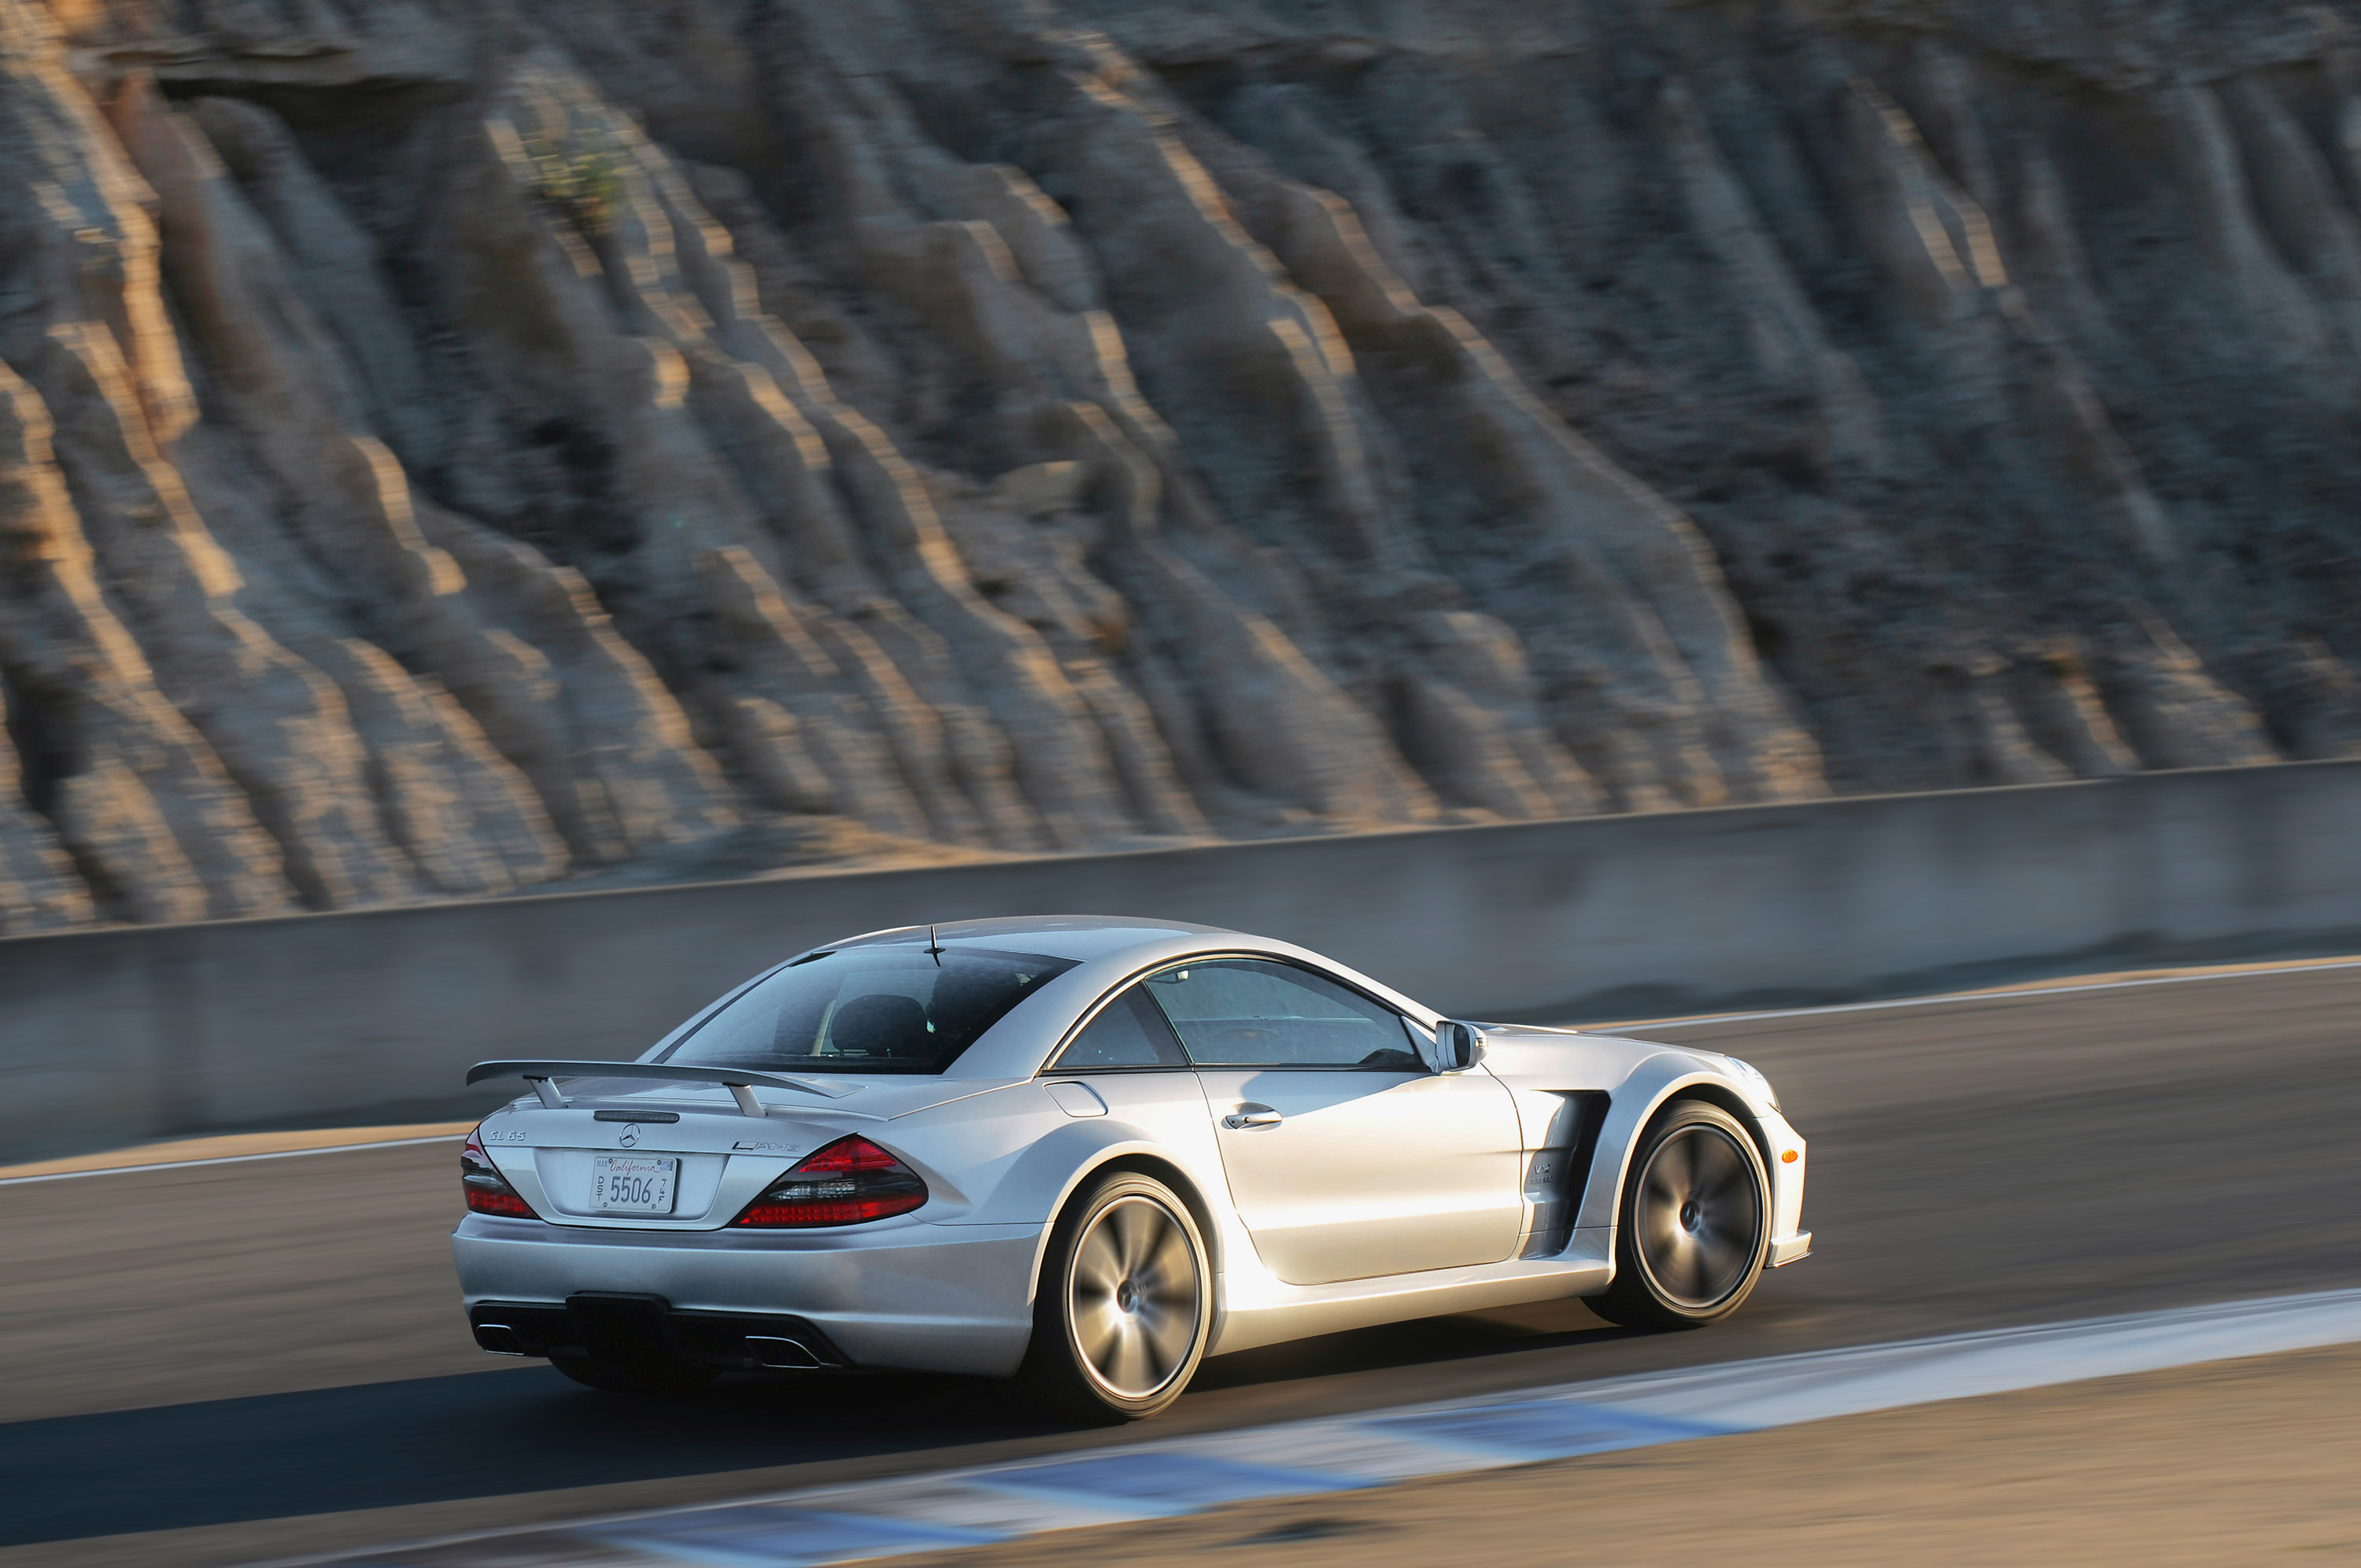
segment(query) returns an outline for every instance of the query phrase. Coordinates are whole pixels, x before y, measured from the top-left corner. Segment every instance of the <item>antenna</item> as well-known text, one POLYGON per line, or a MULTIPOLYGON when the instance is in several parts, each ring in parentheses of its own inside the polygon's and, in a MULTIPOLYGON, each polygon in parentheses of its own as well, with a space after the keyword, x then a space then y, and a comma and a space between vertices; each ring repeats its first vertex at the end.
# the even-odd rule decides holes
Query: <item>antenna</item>
POLYGON ((933 956, 939 968, 941 967, 940 957, 942 950, 939 943, 934 924, 930 923, 928 927, 929 937, 929 946, 927 950, 933 956))

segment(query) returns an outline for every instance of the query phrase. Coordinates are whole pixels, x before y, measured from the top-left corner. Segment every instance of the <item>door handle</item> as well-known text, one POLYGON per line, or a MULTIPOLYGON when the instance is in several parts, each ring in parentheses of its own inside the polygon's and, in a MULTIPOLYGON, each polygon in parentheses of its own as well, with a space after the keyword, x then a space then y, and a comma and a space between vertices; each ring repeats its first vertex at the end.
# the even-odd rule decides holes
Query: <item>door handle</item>
POLYGON ((1241 1105, 1236 1113, 1223 1117, 1223 1125, 1232 1130, 1276 1126, 1283 1121, 1281 1113, 1267 1106, 1251 1103, 1241 1105))

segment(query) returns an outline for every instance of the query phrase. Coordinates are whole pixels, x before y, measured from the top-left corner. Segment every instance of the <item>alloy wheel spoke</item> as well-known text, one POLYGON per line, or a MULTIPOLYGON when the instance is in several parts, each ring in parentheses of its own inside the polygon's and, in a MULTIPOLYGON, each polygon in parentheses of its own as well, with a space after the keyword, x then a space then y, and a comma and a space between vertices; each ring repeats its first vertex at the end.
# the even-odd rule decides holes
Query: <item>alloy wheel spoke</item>
POLYGON ((1162 1216, 1149 1204, 1136 1200, 1121 1202, 1109 1212, 1106 1226, 1115 1233, 1116 1251, 1124 1276, 1135 1275, 1155 1246, 1158 1233, 1162 1227, 1162 1216))
POLYGON ((1180 1359, 1180 1350, 1172 1344, 1169 1329, 1143 1318, 1140 1340, 1142 1354, 1149 1374, 1147 1387, 1160 1387, 1180 1359))
POLYGON ((1746 1256, 1732 1238, 1716 1233, 1701 1232, 1696 1239, 1696 1252, 1700 1263, 1705 1286, 1717 1296, 1732 1284, 1744 1266, 1746 1256))
POLYGON ((1122 1331, 1122 1320, 1111 1305, 1087 1313, 1078 1311, 1074 1316, 1075 1339, 1084 1357, 1095 1366, 1103 1366, 1108 1358, 1111 1347, 1122 1331))
POLYGON ((1686 1237, 1668 1261, 1669 1266, 1664 1283, 1683 1297, 1693 1299, 1697 1297, 1702 1282, 1699 1252, 1692 1241, 1686 1237))
POLYGON ((1077 1296, 1088 1289, 1093 1298, 1112 1298, 1123 1271, 1115 1240, 1103 1226, 1094 1229, 1084 1238, 1079 1249, 1074 1273, 1077 1296))
POLYGON ((1651 1164, 1650 1174, 1652 1190, 1660 1191, 1677 1206, 1695 1185, 1694 1153, 1688 1138, 1676 1135, 1659 1149, 1651 1164))
POLYGON ((1185 1239, 1178 1226, 1168 1223, 1160 1228, 1151 1251, 1134 1274, 1142 1287, 1160 1292, 1171 1288, 1173 1284, 1188 1277, 1191 1272, 1191 1261, 1185 1239))
POLYGON ((1692 1194, 1701 1201, 1708 1203, 1735 1189, 1746 1175, 1746 1168, 1737 1151, 1721 1135, 1700 1133, 1691 1135, 1697 1146, 1693 1156, 1692 1194))
POLYGON ((1148 1359, 1144 1336, 1135 1324, 1126 1322, 1117 1337, 1109 1361, 1101 1369, 1107 1381, 1120 1392, 1135 1396, 1152 1391, 1157 1381, 1148 1376, 1148 1359))

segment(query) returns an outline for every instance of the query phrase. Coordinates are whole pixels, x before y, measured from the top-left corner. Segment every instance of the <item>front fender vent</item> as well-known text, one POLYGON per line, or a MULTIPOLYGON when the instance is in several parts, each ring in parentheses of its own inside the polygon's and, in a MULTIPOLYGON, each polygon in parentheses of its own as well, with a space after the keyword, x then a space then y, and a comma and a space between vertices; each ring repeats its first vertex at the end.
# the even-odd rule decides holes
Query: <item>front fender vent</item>
POLYGON ((1610 1096, 1604 1091, 1554 1091, 1564 1106, 1553 1118, 1543 1147, 1530 1156, 1525 1193, 1534 1206, 1532 1230, 1520 1255, 1525 1258, 1552 1257, 1566 1250, 1577 1222, 1601 1130, 1610 1104, 1610 1096))

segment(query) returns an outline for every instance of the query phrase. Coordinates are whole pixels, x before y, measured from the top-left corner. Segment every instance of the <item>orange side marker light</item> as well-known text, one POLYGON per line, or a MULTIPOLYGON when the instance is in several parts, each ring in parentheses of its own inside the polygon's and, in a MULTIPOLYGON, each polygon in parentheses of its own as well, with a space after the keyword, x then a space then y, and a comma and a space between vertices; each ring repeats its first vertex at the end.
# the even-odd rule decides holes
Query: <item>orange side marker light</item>
POLYGON ((1798 1152, 1791 1149, 1784 1152, 1781 1157, 1782 1163, 1795 1163, 1798 1157, 1798 1152))

